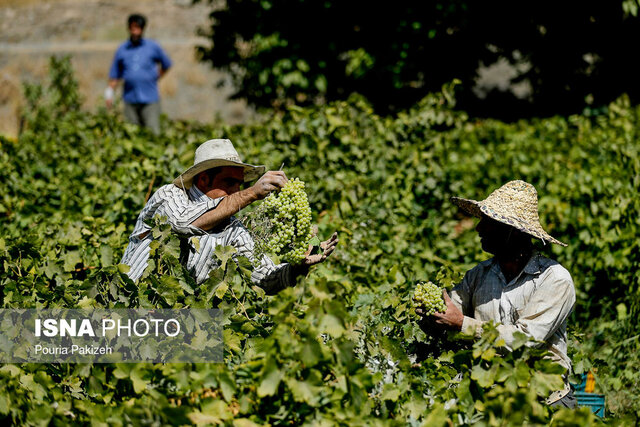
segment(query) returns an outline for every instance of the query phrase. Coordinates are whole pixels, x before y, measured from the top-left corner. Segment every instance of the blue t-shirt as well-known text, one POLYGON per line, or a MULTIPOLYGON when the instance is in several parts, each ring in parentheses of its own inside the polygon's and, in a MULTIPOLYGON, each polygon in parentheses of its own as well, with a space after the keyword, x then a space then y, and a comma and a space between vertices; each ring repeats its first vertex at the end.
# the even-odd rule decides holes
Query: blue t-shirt
POLYGON ((145 104, 157 102, 159 98, 157 86, 158 74, 157 64, 159 63, 163 70, 169 69, 172 64, 171 60, 157 43, 150 39, 141 39, 139 44, 135 45, 129 40, 120 45, 115 54, 109 73, 109 79, 124 79, 124 101, 128 103, 141 103, 145 104))

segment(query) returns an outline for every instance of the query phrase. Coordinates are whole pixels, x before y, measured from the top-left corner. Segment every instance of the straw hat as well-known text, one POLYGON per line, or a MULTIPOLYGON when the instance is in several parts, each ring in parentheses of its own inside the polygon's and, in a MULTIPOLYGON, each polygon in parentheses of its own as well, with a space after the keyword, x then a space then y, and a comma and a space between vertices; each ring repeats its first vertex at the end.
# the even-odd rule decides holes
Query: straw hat
POLYGON ((541 226, 538 213, 538 199, 536 190, 533 185, 520 180, 508 182, 493 192, 484 200, 478 201, 456 197, 452 197, 451 201, 472 216, 480 217, 484 215, 497 221, 511 226, 541 240, 565 246, 567 245, 550 236, 541 226))
POLYGON ((193 179, 197 174, 206 170, 222 166, 235 166, 244 167, 244 174, 245 182, 254 180, 264 173, 266 166, 256 166, 244 163, 241 160, 231 141, 227 139, 212 139, 201 144, 196 150, 195 154, 194 165, 188 169, 174 180, 172 183, 181 188, 187 189, 191 187, 193 179))

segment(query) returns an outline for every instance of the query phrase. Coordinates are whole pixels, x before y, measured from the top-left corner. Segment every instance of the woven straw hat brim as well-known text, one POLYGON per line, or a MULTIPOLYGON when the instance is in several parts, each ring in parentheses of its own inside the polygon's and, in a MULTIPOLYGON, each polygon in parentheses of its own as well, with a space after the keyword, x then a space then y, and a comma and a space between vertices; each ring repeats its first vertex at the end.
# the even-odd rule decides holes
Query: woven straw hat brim
POLYGON ((249 182, 258 179, 265 171, 266 167, 262 165, 257 166, 225 159, 209 159, 192 166, 174 180, 173 184, 181 188, 188 189, 191 187, 194 177, 198 174, 206 170, 223 166, 244 167, 244 181, 249 182))
POLYGON ((534 237, 544 241, 561 245, 566 247, 568 245, 551 236, 545 231, 540 224, 524 222, 517 218, 506 213, 497 212, 484 204, 480 201, 455 197, 450 200, 468 214, 479 218, 484 215, 497 221, 513 227, 534 237))
POLYGON ((480 218, 482 216, 482 212, 479 206, 479 202, 474 200, 457 197, 451 197, 450 201, 467 213, 468 215, 480 218))

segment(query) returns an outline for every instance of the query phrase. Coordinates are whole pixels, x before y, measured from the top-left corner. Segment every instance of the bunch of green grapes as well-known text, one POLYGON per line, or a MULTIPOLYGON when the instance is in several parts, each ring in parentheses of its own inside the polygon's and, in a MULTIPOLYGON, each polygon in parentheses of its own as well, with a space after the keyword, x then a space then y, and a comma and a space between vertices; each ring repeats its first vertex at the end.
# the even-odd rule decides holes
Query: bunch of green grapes
POLYGON ((311 213, 307 196, 304 190, 305 183, 297 178, 289 180, 279 192, 270 194, 264 201, 260 207, 264 216, 269 218, 270 228, 265 244, 265 248, 276 255, 281 257, 283 261, 295 264, 303 260, 308 247, 308 242, 312 238, 311 213))
POLYGON ((435 312, 444 313, 447 308, 442 295, 442 289, 430 281, 425 283, 419 283, 414 292, 413 300, 416 308, 421 307, 427 316, 434 314, 435 312))

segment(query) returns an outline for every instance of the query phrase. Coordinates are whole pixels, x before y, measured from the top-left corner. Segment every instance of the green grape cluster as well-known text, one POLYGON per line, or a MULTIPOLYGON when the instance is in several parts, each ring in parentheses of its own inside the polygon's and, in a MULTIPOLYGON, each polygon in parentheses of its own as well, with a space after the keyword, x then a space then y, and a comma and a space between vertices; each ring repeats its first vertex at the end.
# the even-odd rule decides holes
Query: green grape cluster
POLYGON ((311 213, 306 192, 304 191, 305 183, 297 178, 288 181, 286 185, 277 193, 270 194, 264 201, 261 207, 271 223, 271 229, 265 246, 267 250, 281 257, 283 261, 295 264, 303 260, 308 247, 308 242, 312 238, 311 213))
POLYGON ((442 295, 442 289, 430 281, 425 283, 419 283, 414 292, 413 300, 416 308, 421 307, 425 313, 425 315, 433 315, 435 312, 444 313, 447 308, 442 295))

